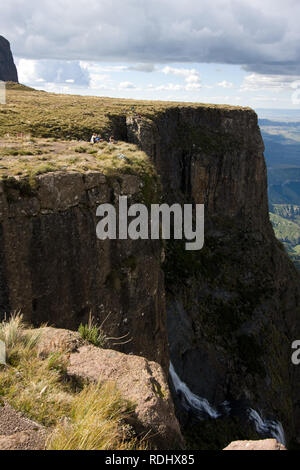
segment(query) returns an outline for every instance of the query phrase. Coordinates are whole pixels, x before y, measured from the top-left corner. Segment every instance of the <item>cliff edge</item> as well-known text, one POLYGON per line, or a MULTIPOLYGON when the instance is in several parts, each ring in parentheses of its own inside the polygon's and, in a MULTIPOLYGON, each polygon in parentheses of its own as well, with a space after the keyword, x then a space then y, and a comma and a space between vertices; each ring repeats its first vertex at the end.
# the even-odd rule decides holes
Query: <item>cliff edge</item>
POLYGON ((168 202, 205 204, 205 247, 199 252, 186 252, 181 241, 170 241, 167 246, 166 262, 164 266, 170 354, 173 365, 180 379, 199 397, 206 399, 216 411, 219 419, 211 421, 211 416, 204 412, 212 431, 202 422, 191 434, 201 436, 197 445, 207 445, 205 433, 217 434, 216 428, 219 423, 224 439, 228 431, 228 441, 233 438, 231 425, 227 427, 228 415, 237 419, 242 418, 241 433, 252 408, 258 410, 264 418, 280 422, 286 431, 287 440, 299 436, 299 370, 291 363, 291 344, 300 334, 300 276, 286 254, 284 248, 276 239, 269 220, 267 190, 267 175, 264 157, 264 146, 255 112, 249 109, 204 107, 195 109, 178 106, 159 115, 150 124, 141 119, 128 118, 129 139, 141 147, 153 161, 162 180, 164 198, 168 202))

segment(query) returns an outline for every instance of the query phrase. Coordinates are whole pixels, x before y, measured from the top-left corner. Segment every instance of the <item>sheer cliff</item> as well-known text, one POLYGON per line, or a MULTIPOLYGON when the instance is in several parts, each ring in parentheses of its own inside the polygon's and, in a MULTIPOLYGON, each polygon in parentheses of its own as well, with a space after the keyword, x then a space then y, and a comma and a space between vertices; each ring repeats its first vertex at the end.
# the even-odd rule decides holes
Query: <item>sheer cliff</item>
MULTIPOLYGON (((73 169, 74 157, 56 167, 54 148, 50 167, 43 168, 43 174, 35 173, 33 189, 24 184, 18 168, 12 181, 7 175, 13 157, 11 153, 0 169, 2 179, 0 199, 0 314, 20 309, 34 326, 46 322, 51 326, 75 329, 92 313, 99 323, 104 321, 108 336, 122 339, 113 341, 114 347, 122 352, 135 354, 160 363, 167 372, 170 354, 176 373, 194 394, 205 399, 217 409, 227 403, 233 408, 255 409, 269 421, 275 420, 282 423, 288 441, 295 442, 300 434, 300 414, 299 403, 300 369, 291 364, 291 343, 300 337, 300 276, 275 237, 268 217, 267 182, 263 143, 255 113, 249 109, 220 106, 134 102, 82 97, 58 96, 27 90, 10 92, 7 108, 0 108, 0 135, 23 132, 32 136, 58 139, 89 138, 94 131, 106 137, 114 133, 116 138, 129 141, 145 152, 155 166, 161 182, 161 202, 205 203, 205 246, 200 252, 187 252, 180 241, 165 243, 142 240, 100 241, 96 239, 96 207, 103 202, 116 203, 119 195, 129 195, 131 202, 157 202, 156 178, 142 177, 132 171, 130 158, 125 170, 104 176, 101 169, 90 170, 83 165, 79 172, 73 169), (38 102, 40 113, 34 111, 38 102)), ((238 434, 236 425, 220 425, 227 442, 253 436, 238 434)), ((209 438, 215 439, 215 429, 207 431, 206 422, 201 421, 194 434, 204 429, 209 438)), ((19 165, 29 158, 23 153, 15 157, 19 165)), ((51 158, 34 150, 32 159, 51 158)), ((186 417, 177 407, 184 426, 186 417)), ((83 159, 86 154, 78 152, 76 158, 83 159)), ((101 149, 95 160, 102 159, 101 149)))
POLYGON ((170 242, 167 247, 167 256, 165 266, 169 339, 171 359, 179 376, 196 395, 206 398, 215 408, 225 402, 259 409, 266 418, 279 420, 283 425, 289 438, 299 436, 299 371, 291 362, 291 343, 299 336, 300 304, 300 291, 299 276, 280 243, 276 240, 268 217, 267 182, 263 143, 255 113, 248 109, 218 109, 205 107, 197 110, 180 108, 169 110, 150 124, 134 118, 128 120, 129 138, 143 148, 155 163, 163 182, 163 193, 169 202, 205 203, 205 248, 200 252, 186 252, 181 242, 170 242))
POLYGON ((0 282, 0 306, 2 317, 8 312, 22 311, 26 321, 36 326, 46 323, 62 328, 77 329, 81 322, 86 324, 91 314, 99 325, 103 323, 103 329, 111 339, 111 346, 126 353, 133 353, 158 362, 168 369, 168 353, 165 322, 165 302, 161 264, 161 243, 148 240, 97 240, 96 227, 99 220, 96 216, 97 207, 103 203, 118 204, 119 195, 126 194, 131 203, 143 200, 142 192, 143 180, 136 175, 120 175, 116 177, 107 177, 98 172, 88 171, 83 174, 74 171, 69 173, 59 172, 37 176, 33 189, 27 180, 5 179, 0 185, 0 247, 1 259, 0 282))

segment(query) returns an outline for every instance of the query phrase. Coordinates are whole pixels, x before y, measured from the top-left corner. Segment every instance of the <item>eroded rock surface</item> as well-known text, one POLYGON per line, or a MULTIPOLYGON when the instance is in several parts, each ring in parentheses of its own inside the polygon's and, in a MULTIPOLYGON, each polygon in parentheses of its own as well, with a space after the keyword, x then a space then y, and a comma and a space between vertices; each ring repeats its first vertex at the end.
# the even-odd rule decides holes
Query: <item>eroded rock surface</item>
POLYGON ((97 207, 103 203, 118 204, 119 195, 128 195, 128 205, 141 201, 143 180, 134 175, 124 175, 113 178, 106 177, 100 173, 91 171, 84 174, 59 172, 38 176, 36 191, 20 189, 12 189, 0 184, 0 313, 4 318, 5 312, 21 310, 26 321, 36 326, 43 324, 77 330, 81 322, 87 324, 90 314, 99 325, 103 323, 103 328, 108 337, 116 338, 110 346, 126 353, 132 353, 160 363, 167 373, 169 361, 166 327, 164 280, 161 264, 162 242, 147 240, 97 240, 96 227, 100 219, 96 217, 97 207))
POLYGON ((286 450, 286 449, 283 445, 279 443, 274 439, 264 439, 266 440, 250 441, 237 441, 233 442, 223 450, 228 451, 252 450, 257 451, 259 450, 266 451, 266 450, 271 451, 286 450))
MULTIPOLYGON (((129 117, 127 121, 129 139, 140 146, 151 158, 162 178, 164 199, 171 204, 180 202, 205 204, 205 247, 199 252, 186 252, 182 243, 168 242, 165 268, 169 341, 172 362, 179 376, 195 394, 208 400, 212 406, 218 407, 225 401, 244 402, 246 406, 261 410, 265 415, 282 423, 288 438, 296 439, 300 432, 300 411, 298 398, 300 393, 300 369, 291 364, 291 343, 300 337, 300 276, 275 236, 269 220, 267 190, 267 178, 263 142, 255 113, 249 109, 207 106, 197 109, 174 106, 151 121, 129 117)), ((228 430, 227 443, 236 437, 228 430)))

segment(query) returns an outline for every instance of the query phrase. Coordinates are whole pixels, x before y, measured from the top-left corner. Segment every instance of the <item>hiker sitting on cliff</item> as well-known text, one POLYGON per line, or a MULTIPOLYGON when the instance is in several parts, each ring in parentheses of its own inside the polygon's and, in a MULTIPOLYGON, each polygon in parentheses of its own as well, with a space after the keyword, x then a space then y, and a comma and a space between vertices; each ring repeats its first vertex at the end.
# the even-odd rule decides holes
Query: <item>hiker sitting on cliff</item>
POLYGON ((116 144, 117 142, 115 140, 113 136, 111 136, 109 140, 109 143, 112 144, 116 144))
POLYGON ((97 135, 95 134, 93 134, 91 138, 90 143, 94 144, 96 141, 97 135))

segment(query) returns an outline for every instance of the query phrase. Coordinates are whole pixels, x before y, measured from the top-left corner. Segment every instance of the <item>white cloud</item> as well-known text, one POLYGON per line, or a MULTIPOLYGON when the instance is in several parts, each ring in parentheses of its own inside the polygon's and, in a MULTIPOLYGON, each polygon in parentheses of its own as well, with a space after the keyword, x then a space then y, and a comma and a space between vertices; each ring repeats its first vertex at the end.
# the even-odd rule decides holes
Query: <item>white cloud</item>
POLYGON ((223 81, 218 83, 217 86, 229 89, 232 88, 234 88, 234 84, 225 80, 223 81))
POLYGON ((119 86, 121 90, 122 89, 126 90, 130 89, 134 89, 138 88, 132 83, 127 81, 123 82, 121 82, 119 86))
POLYGON ((187 84, 188 83, 200 83, 201 81, 201 76, 199 72, 195 69, 180 68, 176 68, 169 66, 167 66, 162 69, 163 73, 167 75, 172 74, 178 76, 183 77, 187 84))
POLYGON ((292 75, 291 76, 285 75, 265 75, 253 73, 245 77, 241 86, 241 90, 244 91, 270 90, 276 92, 286 90, 291 88, 295 88, 295 85, 300 78, 296 76, 292 75))
POLYGON ((148 88, 149 90, 158 91, 180 91, 184 89, 182 85, 170 83, 166 84, 165 84, 154 87, 151 85, 150 84, 148 88))
POLYGON ((35 60, 24 59, 20 59, 17 63, 20 83, 28 83, 33 85, 45 82, 50 83, 63 84, 65 83, 74 84, 78 86, 89 86, 90 82, 90 76, 87 69, 83 69, 78 61, 35 60))
POLYGON ((199 83, 189 83, 185 86, 185 90, 187 91, 198 90, 202 88, 202 85, 199 83))
MULTIPOLYGON (((169 74, 177 76, 184 78, 185 84, 184 86, 177 85, 178 89, 176 90, 182 89, 186 91, 193 91, 198 90, 202 87, 201 80, 201 76, 199 72, 195 69, 179 68, 175 67, 167 66, 162 69, 162 71, 165 75, 169 75, 169 74)), ((169 83, 169 90, 174 88, 176 85, 173 85, 173 88, 171 88, 169 83)))

